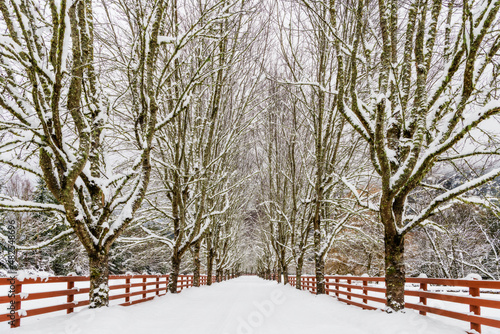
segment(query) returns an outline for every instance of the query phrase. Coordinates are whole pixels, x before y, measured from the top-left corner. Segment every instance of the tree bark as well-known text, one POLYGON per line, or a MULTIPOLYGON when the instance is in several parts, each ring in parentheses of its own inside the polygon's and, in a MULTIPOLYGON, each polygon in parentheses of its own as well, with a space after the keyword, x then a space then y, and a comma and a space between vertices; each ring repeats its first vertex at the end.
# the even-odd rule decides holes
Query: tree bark
POLYGON ((284 285, 288 284, 288 267, 286 261, 286 251, 285 247, 282 247, 281 251, 280 264, 280 269, 282 277, 280 277, 280 280, 283 279, 283 283, 284 285))
POLYGON ((325 263, 323 258, 320 254, 316 254, 315 257, 316 280, 317 289, 316 293, 319 295, 320 294, 324 294, 325 292, 324 277, 324 269, 325 263))
POLYGON ((178 276, 180 271, 180 267, 181 261, 180 256, 176 253, 174 252, 171 259, 172 263, 172 270, 169 276, 169 291, 172 293, 177 293, 177 288, 178 276))
POLYGON ((217 270, 216 268, 216 280, 217 282, 221 282, 222 280, 222 270, 218 268, 217 270))
POLYGON ((303 256, 299 257, 296 268, 296 289, 301 289, 301 279, 303 264, 303 256))
POLYGON ((97 253, 89 254, 90 287, 89 296, 90 308, 97 308, 109 305, 109 289, 108 280, 109 276, 108 255, 108 251, 102 251, 97 253))
POLYGON ((207 285, 209 285, 209 287, 212 283, 212 277, 213 267, 214 255, 212 250, 209 250, 207 256, 207 285))
POLYGON ((405 304, 404 299, 405 277, 404 250, 404 237, 386 229, 384 241, 385 241, 385 271, 386 293, 388 311, 391 312, 391 310, 398 311, 404 308, 405 304))
POLYGON ((201 265, 200 256, 201 241, 202 240, 198 241, 194 244, 193 259, 194 270, 193 273, 193 286, 198 287, 200 286, 200 269, 201 265))

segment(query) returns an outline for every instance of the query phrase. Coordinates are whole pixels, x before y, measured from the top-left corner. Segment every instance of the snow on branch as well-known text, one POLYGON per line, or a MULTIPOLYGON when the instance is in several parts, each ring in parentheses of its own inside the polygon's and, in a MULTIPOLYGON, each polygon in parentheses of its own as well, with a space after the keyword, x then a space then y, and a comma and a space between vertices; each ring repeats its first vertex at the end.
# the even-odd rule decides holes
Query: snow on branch
POLYGON ((21 160, 2 154, 0 154, 0 163, 8 165, 15 168, 29 172, 39 177, 43 177, 39 170, 34 169, 32 164, 27 163, 21 160))
POLYGON ((367 197, 366 202, 367 203, 363 203, 363 202, 360 195, 357 190, 345 177, 341 177, 342 182, 347 186, 356 198, 357 201, 359 205, 370 210, 378 212, 378 207, 373 204, 367 197))
POLYGON ((436 197, 420 214, 413 217, 410 222, 406 224, 403 228, 398 231, 401 235, 405 234, 417 225, 421 223, 434 213, 438 209, 442 207, 443 205, 448 204, 451 200, 455 199, 468 191, 478 187, 483 184, 494 179, 500 175, 500 168, 497 168, 482 176, 467 182, 444 193, 436 197))
POLYGON ((413 169, 410 179, 418 178, 422 171, 426 169, 429 163, 433 159, 435 159, 452 147, 469 133, 471 129, 475 128, 483 121, 500 112, 500 100, 495 100, 490 102, 480 109, 467 117, 463 124, 461 129, 455 132, 455 134, 450 136, 446 139, 442 135, 436 138, 427 150, 421 156, 413 169))
POLYGON ((62 205, 43 203, 39 203, 31 201, 22 200, 17 198, 11 197, 7 197, 4 195, 0 195, 0 208, 9 211, 29 211, 33 212, 46 211, 56 211, 63 214, 65 213, 64 207, 62 205))
POLYGON ((440 157, 438 160, 439 162, 446 161, 456 160, 465 158, 473 156, 482 155, 492 156, 495 155, 500 155, 500 152, 497 150, 493 151, 474 151, 466 152, 461 154, 453 155, 445 157, 440 157))
MULTIPOLYGON (((15 245, 16 250, 24 250, 22 251, 31 250, 35 250, 40 249, 49 245, 69 235, 73 234, 74 231, 73 228, 71 228, 62 232, 50 239, 41 243, 35 245, 29 246, 27 246, 15 245)), ((6 237, 2 235, 0 235, 0 239, 1 238, 5 241, 6 241, 6 237)))

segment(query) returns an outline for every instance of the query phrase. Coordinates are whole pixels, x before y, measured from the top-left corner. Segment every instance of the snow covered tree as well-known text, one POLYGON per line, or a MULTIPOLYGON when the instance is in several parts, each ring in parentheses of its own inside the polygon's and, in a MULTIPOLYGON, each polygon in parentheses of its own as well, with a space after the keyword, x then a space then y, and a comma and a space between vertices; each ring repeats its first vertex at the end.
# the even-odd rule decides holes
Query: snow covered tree
POLYGON ((133 97, 131 103, 125 103, 126 107, 114 105, 119 99, 101 84, 107 80, 110 85, 115 77, 106 77, 96 72, 96 49, 93 4, 91 0, 79 0, 71 2, 41 1, 0 1, 0 7, 7 29, 0 42, 0 83, 2 91, 0 105, 7 114, 0 121, 1 128, 7 139, 0 147, 0 162, 33 174, 42 178, 58 204, 25 201, 12 197, 1 199, 0 207, 13 211, 56 211, 63 215, 71 229, 60 233, 65 235, 73 230, 88 254, 90 273, 90 307, 108 306, 108 260, 110 247, 131 221, 145 194, 151 173, 150 156, 155 131, 166 125, 179 110, 173 108, 158 120, 158 96, 160 92, 158 75, 164 67, 158 61, 163 58, 160 47, 160 26, 167 16, 167 1, 154 2, 143 14, 140 28, 134 32, 128 54, 122 60, 127 64, 125 74, 132 81, 127 90, 133 97), (116 118, 127 106, 131 112, 126 120, 116 118), (126 146, 131 154, 123 155, 118 153, 126 146))
POLYGON ((147 197, 147 202, 141 211, 142 216, 133 226, 141 228, 143 234, 136 239, 130 237, 129 242, 143 242, 155 240, 170 248, 171 266, 169 288, 172 293, 176 293, 177 279, 184 254, 192 254, 196 286, 199 280, 201 261, 200 252, 209 227, 234 204, 229 193, 241 181, 233 177, 237 163, 236 159, 241 148, 239 140, 241 135, 249 125, 251 118, 246 115, 254 106, 253 97, 256 81, 251 79, 257 66, 242 57, 250 49, 255 33, 251 25, 244 25, 243 22, 251 22, 256 12, 250 2, 221 0, 209 2, 191 7, 184 17, 176 19, 197 22, 205 27, 205 33, 187 46, 188 51, 174 61, 176 71, 168 79, 171 86, 170 101, 183 102, 184 114, 158 132, 154 154, 154 183, 147 197), (159 227, 154 230, 147 227, 152 221, 159 227), (189 100, 184 96, 189 88, 189 100))
MULTIPOLYGON (((329 28, 330 21, 338 19, 320 2, 282 2, 278 8, 278 47, 280 51, 279 69, 271 77, 287 89, 288 95, 283 96, 275 112, 278 116, 271 120, 269 124, 279 124, 276 128, 285 127, 281 134, 273 136, 275 155, 267 164, 275 164, 272 179, 277 180, 275 187, 280 190, 289 188, 291 192, 271 196, 270 201, 280 208, 270 208, 268 212, 278 212, 279 219, 274 215, 279 230, 281 221, 288 226, 288 235, 293 230, 295 244, 291 245, 298 267, 302 266, 304 253, 307 248, 307 234, 311 231, 318 294, 325 293, 324 278, 325 259, 339 234, 356 215, 364 215, 366 209, 358 205, 350 193, 350 187, 365 189, 370 178, 363 156, 364 145, 358 135, 345 120, 340 111, 341 105, 337 95, 344 85, 342 73, 337 70, 341 61, 342 48, 329 28), (298 177, 306 178, 308 184, 299 186, 298 177), (299 176, 294 169, 299 166, 303 166, 299 176), (299 205, 302 211, 301 218, 297 219, 299 205), (295 134, 290 138, 286 138, 288 134, 295 134)), ((347 22, 352 15, 348 13, 341 32, 348 38, 352 33, 347 22)), ((278 245, 282 244, 284 240, 278 240, 278 245)))
POLYGON ((436 183, 426 181, 425 177, 432 168, 440 164, 457 163, 473 156, 495 154, 495 143, 480 135, 488 129, 474 130, 482 127, 485 121, 500 113, 497 79, 491 74, 498 70, 498 51, 500 47, 500 36, 498 32, 500 1, 465 1, 459 6, 453 1, 446 3, 440 0, 430 1, 411 1, 405 4, 406 11, 400 11, 401 2, 394 0, 382 0, 375 2, 360 0, 355 3, 323 2, 323 6, 333 13, 348 10, 356 15, 352 19, 354 35, 352 39, 346 39, 337 32, 345 22, 331 21, 328 28, 334 35, 335 40, 343 46, 338 70, 341 84, 338 91, 339 111, 370 147, 372 165, 381 178, 381 194, 378 206, 379 216, 384 227, 387 303, 388 309, 399 310, 404 308, 404 287, 405 277, 404 244, 406 234, 455 201, 485 203, 470 196, 468 192, 500 175, 500 169, 496 168, 474 176, 449 190, 436 183), (436 190, 435 196, 418 212, 411 212, 408 198, 418 186, 436 190))

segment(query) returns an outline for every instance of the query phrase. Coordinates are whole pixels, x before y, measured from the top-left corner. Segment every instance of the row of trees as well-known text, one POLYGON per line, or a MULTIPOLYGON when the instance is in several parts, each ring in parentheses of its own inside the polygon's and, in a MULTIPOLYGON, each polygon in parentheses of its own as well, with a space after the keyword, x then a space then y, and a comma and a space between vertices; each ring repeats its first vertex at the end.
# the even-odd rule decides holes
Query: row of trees
MULTIPOLYGON (((366 222, 374 221, 382 226, 384 245, 384 268, 387 290, 387 307, 394 310, 404 309, 405 256, 405 238, 418 227, 446 221, 440 213, 459 202, 497 208, 490 195, 471 191, 500 176, 500 169, 489 161, 498 153, 498 134, 483 124, 500 112, 499 89, 497 77, 500 43, 498 32, 500 1, 463 2, 425 1, 312 1, 304 0, 295 2, 277 2, 276 45, 280 57, 275 66, 280 70, 269 74, 273 81, 265 124, 261 130, 268 136, 261 143, 263 202, 262 221, 265 226, 262 235, 262 255, 258 262, 263 272, 276 266, 286 282, 287 264, 294 263, 297 276, 301 275, 305 249, 311 248, 319 293, 324 293, 325 258, 337 238, 355 238, 354 243, 371 242, 375 228, 366 222), (450 168, 462 177, 459 182, 447 183, 432 174, 450 168)), ((436 235, 423 228, 436 257, 444 252, 435 246, 436 235)), ((492 251, 498 252, 498 243, 492 251)))
MULTIPOLYGON (((136 244, 147 241, 170 247, 172 266, 169 285, 174 293, 182 257, 189 250, 193 252, 197 279, 200 272, 199 260, 201 244, 207 242, 210 266, 215 260, 218 273, 238 265, 236 238, 241 229, 237 219, 238 211, 246 203, 238 193, 244 175, 237 171, 242 147, 235 145, 249 124, 255 103, 252 92, 258 86, 251 79, 258 72, 250 57, 244 64, 243 53, 250 54, 256 34, 252 4, 248 2, 223 0, 201 2, 116 0, 97 2, 90 0, 62 1, 17 1, 1 0, 0 5, 3 34, 0 44, 1 130, 0 162, 15 173, 21 171, 41 179, 53 196, 54 201, 42 203, 2 193, 0 208, 10 212, 31 212, 57 216, 67 228, 43 245, 73 233, 88 255, 91 308, 108 305, 108 283, 110 251, 119 242, 136 244), (131 233, 138 228, 142 233, 131 233), (240 69, 236 78, 236 65, 240 69)), ((40 229, 51 229, 50 224, 40 229)))
MULTIPOLYGON (((442 258, 448 247, 430 227, 447 221, 444 211, 459 203, 496 207, 490 192, 472 192, 500 175, 491 160, 498 152, 498 132, 483 125, 500 112, 498 79, 500 39, 498 32, 500 1, 489 0, 452 2, 416 0, 404 3, 396 0, 319 1, 299 0, 262 3, 245 0, 75 1, 0 0, 3 33, 0 43, 0 162, 7 176, 22 172, 40 178, 51 194, 51 200, 41 201, 1 191, 0 208, 11 214, 29 212, 47 217, 40 228, 50 232, 42 244, 23 246, 37 248, 68 237, 78 241, 88 257, 91 307, 107 306, 109 261, 133 253, 167 253, 170 261, 170 291, 175 292, 177 277, 188 257, 197 285, 203 266, 220 277, 226 270, 254 267, 265 273, 277 267, 285 282, 291 265, 299 277, 312 260, 320 294, 325 292, 324 277, 328 262, 352 246, 367 257, 368 268, 382 256, 387 288, 387 306, 394 310, 404 309, 405 239, 426 240, 444 275, 451 275, 461 257, 455 256, 450 266, 442 258), (463 173, 458 182, 445 182, 436 174, 451 169, 446 175, 463 173)), ((498 262, 496 243, 490 242, 498 262)))

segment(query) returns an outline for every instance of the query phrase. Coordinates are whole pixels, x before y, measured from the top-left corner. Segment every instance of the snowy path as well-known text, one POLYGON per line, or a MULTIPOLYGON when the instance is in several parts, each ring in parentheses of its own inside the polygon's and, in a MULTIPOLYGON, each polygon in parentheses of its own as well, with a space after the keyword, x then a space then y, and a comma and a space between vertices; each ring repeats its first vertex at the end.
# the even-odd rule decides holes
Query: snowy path
POLYGON ((0 333, 31 334, 81 334, 85 333, 120 334, 159 333, 182 334, 277 334, 341 333, 358 334, 364 333, 383 334, 434 334, 465 334, 462 330, 429 318, 421 316, 412 311, 406 314, 389 315, 378 311, 365 311, 355 307, 343 304, 328 296, 318 296, 254 277, 242 277, 217 284, 208 287, 190 288, 177 295, 169 295, 144 303, 128 307, 115 306, 102 310, 83 310, 77 313, 40 320, 13 330, 7 329, 0 333))

